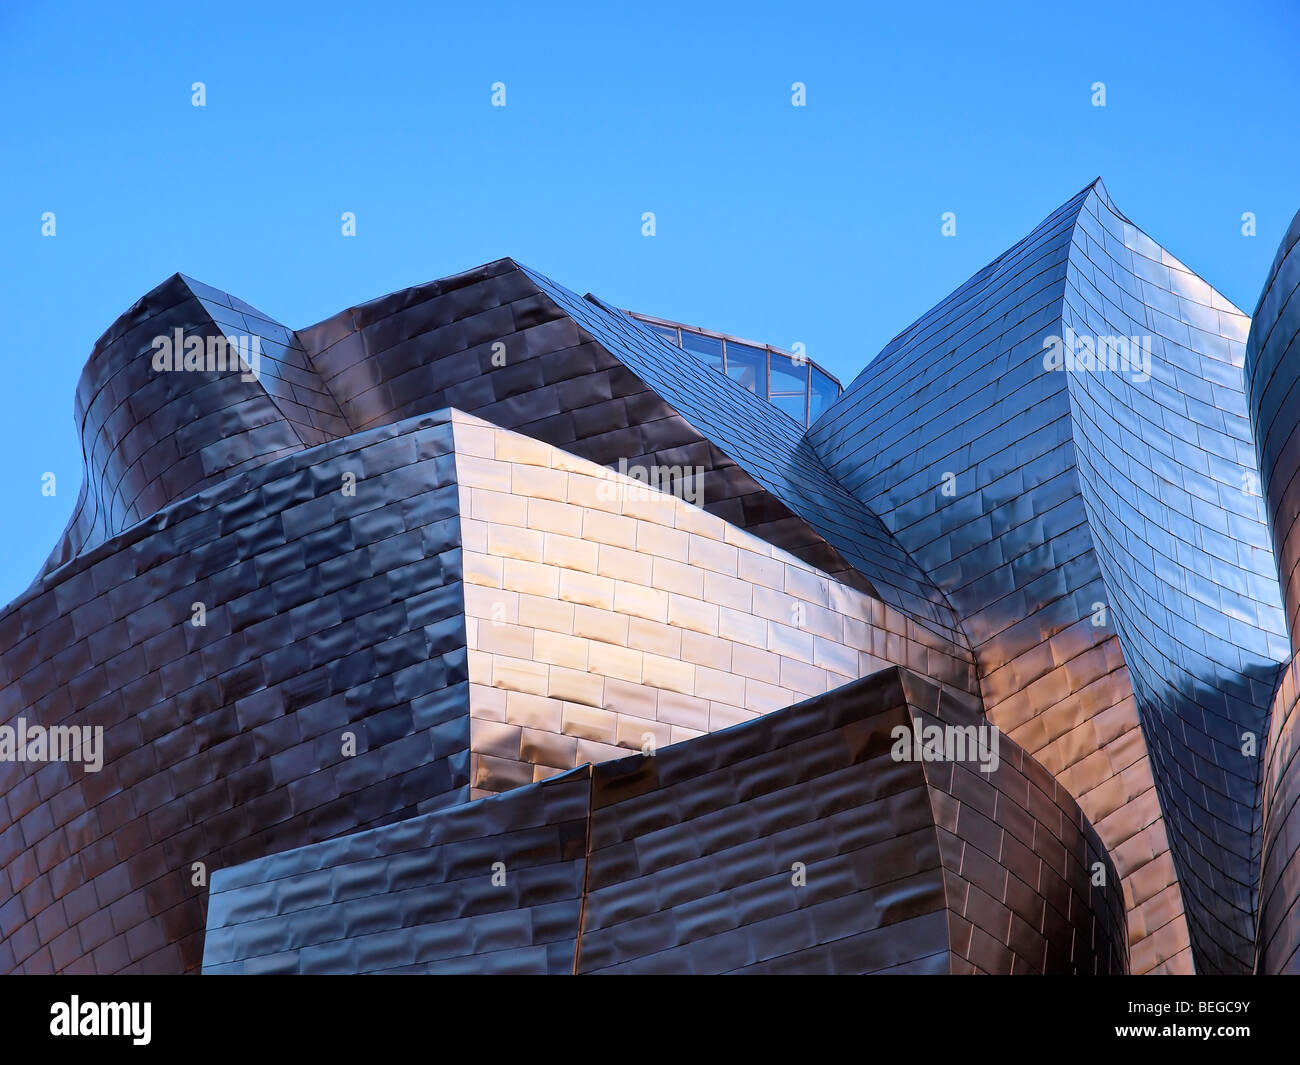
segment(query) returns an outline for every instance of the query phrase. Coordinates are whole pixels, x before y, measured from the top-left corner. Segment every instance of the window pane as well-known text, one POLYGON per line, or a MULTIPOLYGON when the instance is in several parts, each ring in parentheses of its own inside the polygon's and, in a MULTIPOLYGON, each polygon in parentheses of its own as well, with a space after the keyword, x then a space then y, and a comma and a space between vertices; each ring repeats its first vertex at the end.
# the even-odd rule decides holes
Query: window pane
POLYGON ((685 349, 694 353, 716 369, 721 370, 723 365, 721 340, 703 336, 683 328, 681 332, 682 336, 682 345, 685 349))
POLYGON ((771 378, 770 386, 772 393, 803 393, 807 390, 809 367, 809 363, 796 364, 794 360, 783 355, 773 352, 771 356, 770 370, 771 378))
POLYGON ((776 395, 771 397, 772 404, 787 414, 801 425, 805 424, 805 405, 808 397, 803 393, 794 394, 776 395))
POLYGON ((654 330, 663 336, 672 344, 678 345, 678 338, 677 329, 673 327, 664 326, 652 323, 646 323, 654 330))
POLYGON ((815 367, 812 367, 812 389, 810 399, 810 423, 815 422, 819 415, 837 399, 840 391, 834 381, 815 367))
POLYGON ((766 366, 767 351, 728 341, 726 373, 744 387, 767 399, 766 366))

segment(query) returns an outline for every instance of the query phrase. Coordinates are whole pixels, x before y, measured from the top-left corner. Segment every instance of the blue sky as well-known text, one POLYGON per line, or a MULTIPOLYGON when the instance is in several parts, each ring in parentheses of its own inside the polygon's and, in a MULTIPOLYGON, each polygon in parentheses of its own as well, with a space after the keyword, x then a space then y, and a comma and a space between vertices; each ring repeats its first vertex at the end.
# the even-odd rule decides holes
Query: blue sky
POLYGON ((1099 174, 1122 212, 1249 312, 1300 198, 1300 6, 1288 1, 1079 4, 816 4, 396 4, 40 5, 12 0, 0 8, 0 210, 7 387, 0 390, 0 604, 24 590, 67 522, 81 479, 81 454, 72 419, 75 382, 96 338, 138 297, 177 270, 232 292, 294 328, 381 294, 509 254, 568 286, 624 306, 788 347, 795 343, 846 382, 893 336, 1099 174), (341 212, 357 213, 357 237, 340 236, 341 212), (942 212, 956 212, 957 237, 940 236, 942 212), (507 107, 491 107, 492 83, 505 82, 507 107), (206 107, 191 106, 192 82, 206 83, 206 107), (1256 213, 1258 236, 1241 236, 1244 211, 1256 213), (56 212, 56 237, 40 235, 44 211, 56 212), (805 83, 807 107, 791 106, 791 85, 805 83), (44 472, 57 474, 57 496, 40 494, 44 472), (641 236, 644 211, 656 214, 657 235, 641 236), (1095 81, 1106 83, 1106 107, 1091 106, 1095 81))

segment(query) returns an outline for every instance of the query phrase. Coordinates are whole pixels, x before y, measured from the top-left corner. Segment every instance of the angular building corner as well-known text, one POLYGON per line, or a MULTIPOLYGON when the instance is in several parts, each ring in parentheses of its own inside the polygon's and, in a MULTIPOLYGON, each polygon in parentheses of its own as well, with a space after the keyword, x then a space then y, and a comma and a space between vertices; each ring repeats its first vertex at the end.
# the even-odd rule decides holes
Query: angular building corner
POLYGON ((1110 973, 1294 971, 1300 963, 1300 769, 1293 768, 1300 535, 1298 223, 1281 248, 1253 322, 1120 214, 1098 180, 901 334, 844 390, 819 368, 768 346, 631 312, 574 293, 509 259, 377 299, 295 332, 229 295, 177 274, 135 303, 96 343, 76 391, 86 478, 71 521, 37 580, 0 614, 0 726, 104 730, 101 771, 58 760, 0 760, 0 972, 749 972, 1110 973))

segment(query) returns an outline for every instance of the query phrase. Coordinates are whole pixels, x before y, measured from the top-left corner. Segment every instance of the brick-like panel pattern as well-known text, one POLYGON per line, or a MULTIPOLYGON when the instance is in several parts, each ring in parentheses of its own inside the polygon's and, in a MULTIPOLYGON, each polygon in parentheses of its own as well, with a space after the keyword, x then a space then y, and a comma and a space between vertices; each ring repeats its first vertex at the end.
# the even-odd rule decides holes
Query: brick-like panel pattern
POLYGON ((1295 414, 1300 405, 1300 212, 1291 223, 1281 243, 1260 298, 1248 336, 1244 365, 1262 491, 1266 498, 1276 562, 1293 649, 1300 652, 1300 419, 1295 414))
POLYGON ((894 339, 809 431, 809 438, 835 477, 876 512, 957 609, 976 655, 988 717, 1045 765, 1079 802, 1100 833, 1125 880, 1134 972, 1191 971, 1190 941, 1160 806, 1124 656, 1111 618, 1095 625, 1096 606, 1110 601, 1094 546, 1079 476, 1067 374, 1043 371, 1043 338, 1062 331, 1061 316, 1075 228, 1091 187, 1064 205, 1027 237, 894 339))
POLYGON ((177 274, 141 299, 98 342, 78 386, 77 417, 85 449, 86 480, 71 523, 46 565, 47 571, 172 501, 276 457, 360 430, 455 406, 611 466, 621 460, 704 466, 706 509, 907 612, 945 637, 965 643, 942 596, 873 515, 831 479, 794 424, 771 418, 770 407, 744 388, 689 356, 622 312, 585 300, 507 259, 348 310, 297 335, 237 298, 177 274), (152 368, 152 340, 177 328, 194 338, 258 336, 263 354, 259 381, 244 381, 235 373, 156 373, 152 368))
POLYGON ((213 879, 203 970, 205 974, 356 973, 508 974, 555 975, 573 972, 585 871, 590 789, 589 766, 527 788, 219 871, 213 879))
POLYGON ((595 766, 589 865, 578 969, 584 973, 834 973, 897 972, 946 973, 951 967, 942 864, 923 762, 893 761, 891 728, 912 723, 897 669, 891 669, 751 723, 662 750, 654 759, 636 756, 595 766))
POLYGON ((215 323, 229 337, 257 335, 261 342, 260 383, 306 446, 313 446, 347 435, 351 430, 337 403, 324 385, 295 333, 239 298, 182 275, 182 280, 196 295, 215 323))
MULTIPOLYGON (((799 426, 788 419, 770 418, 767 402, 693 356, 688 358, 651 328, 590 295, 583 298, 526 266, 524 271, 587 332, 646 381, 692 426, 696 426, 730 458, 844 555, 871 583, 870 591, 957 642, 965 641, 951 606, 933 582, 898 543, 878 517, 831 477, 799 426)), ((834 566, 811 554, 800 554, 800 539, 769 535, 765 527, 718 510, 719 515, 804 558, 819 568, 839 576, 834 566)))
POLYGON ((177 274, 138 301, 98 340, 78 382, 75 418, 83 446, 85 477, 70 525, 45 566, 47 572, 176 500, 271 460, 348 434, 337 404, 325 391, 293 333, 241 301, 177 274), (261 355, 255 380, 243 380, 240 371, 154 371, 154 338, 174 338, 176 329, 207 346, 211 338, 258 338, 261 355))
POLYGON ((893 608, 841 584, 798 559, 686 502, 526 437, 457 414, 454 426, 460 486, 476 794, 506 790, 588 761, 604 761, 651 742, 659 746, 747 721, 895 663, 975 694, 975 675, 963 652, 893 608))
MULTIPOLYGON (((1296 966, 1295 664, 1277 688, 1262 765, 1241 748, 1265 729, 1290 615, 1296 645, 1300 435, 1295 423, 1300 219, 1287 232, 1244 349, 1245 316, 1118 214, 1098 182, 892 342, 807 435, 757 397, 616 309, 507 260, 363 304, 296 335, 241 301, 177 274, 141 300, 97 342, 77 392, 87 478, 70 524, 35 585, 0 615, 0 721, 106 725, 109 763, 103 774, 7 762, 0 775, 0 968, 33 971, 176 971, 197 966, 204 894, 187 886, 190 861, 217 867, 508 788, 533 794, 542 778, 655 741, 711 751, 705 731, 758 735, 779 706, 894 662, 921 671, 904 714, 933 713, 922 688, 946 684, 938 710, 979 722, 978 690, 991 717, 1056 776, 1052 781, 1016 745, 1006 778, 925 767, 949 912, 947 963, 959 971, 1112 971, 1123 965, 1114 943, 1081 956, 1116 916, 1116 899, 1079 880, 1105 851, 1067 807, 1076 795, 1122 874, 1135 972, 1290 970, 1296 966), (1042 338, 1064 332, 1153 336, 1154 380, 1042 371, 1042 338), (604 507, 590 482, 620 463, 704 467, 704 512, 665 499, 604 507), (151 371, 152 338, 175 331, 198 338, 258 336, 262 375, 151 371), (361 737, 356 759, 336 753, 346 725, 361 737), (460 406, 524 437, 457 415, 424 415, 460 406), (207 627, 187 626, 194 601, 209 607, 207 627), (358 472, 357 495, 338 492, 342 472, 358 472), (1252 479, 1258 467, 1273 541, 1252 479)), ((560 966, 568 932, 529 940, 529 972, 560 966)), ((421 968, 438 953, 399 963, 396 940, 365 948, 370 972, 421 968)), ((528 940, 515 926, 486 969, 528 940)), ((459 841, 491 837, 490 824, 469 818, 459 841)), ((455 943, 440 960, 475 969, 455 943)), ((473 934, 511 923, 483 912, 473 934)))
POLYGON ((1018 972, 1125 972, 1124 919, 1115 872, 1079 809, 1062 790, 1051 799, 1035 788, 1051 779, 1004 738, 1000 770, 942 785, 953 766, 893 760, 891 731, 935 710, 941 720, 975 721, 964 696, 953 709, 938 707, 950 695, 926 679, 892 668, 758 720, 660 750, 582 769, 408 822, 225 870, 215 877, 204 972, 444 972, 451 971, 687 973, 1018 972), (995 848, 1016 864, 1005 891, 982 899, 979 884, 994 890, 995 848), (1096 860, 1104 864, 1108 887, 1094 888, 1078 874, 1096 860), (972 938, 968 920, 987 916, 990 943, 972 938), (504 862, 506 882, 493 884, 494 862, 504 862))
MULTIPOLYGON (((1118 873, 1100 838, 1068 791, 1018 745, 999 742, 997 768, 987 773, 977 761, 928 762, 925 768, 938 831, 945 882, 954 972, 1000 974, 1056 973, 1117 974, 1129 971, 1124 902, 1118 873)), ((977 702, 913 674, 900 674, 911 711, 919 727, 940 726, 968 730, 987 724, 977 702)))
MULTIPOLYGON (((1300 420, 1295 416, 1300 402, 1300 217, 1297 213, 1281 243, 1255 313, 1246 347, 1245 368, 1260 468, 1292 647, 1300 651, 1300 420)), ((1282 673, 1272 705, 1263 776, 1261 864, 1255 968, 1260 973, 1300 973, 1300 759, 1296 758, 1300 747, 1300 660, 1297 656, 1282 673)))
POLYGON ((171 506, 50 574, 0 616, 0 723, 103 727, 105 765, 96 773, 68 763, 0 762, 0 972, 184 972, 200 966, 207 891, 191 884, 193 862, 215 869, 468 798, 469 777, 468 686, 453 441, 447 420, 431 417, 355 436, 274 461, 171 506), (206 625, 192 625, 194 603, 206 606, 206 625), (356 755, 344 756, 345 733, 355 734, 356 755), (356 475, 355 495, 343 492, 344 474, 356 475))
POLYGON ((581 297, 506 258, 449 278, 396 293, 347 310, 298 333, 323 381, 354 428, 366 428, 449 406, 528 435, 600 464, 687 465, 704 467, 704 508, 908 613, 950 639, 965 642, 942 595, 888 533, 878 519, 831 478, 792 420, 773 417, 768 403, 623 313, 581 297))
POLYGON ((1200 972, 1245 972, 1253 965, 1258 858, 1257 813, 1261 742, 1276 673, 1290 655, 1256 466, 1242 373, 1248 318, 1116 211, 1100 188, 1086 199, 1075 224, 1061 322, 1080 336, 1145 338, 1151 349, 1150 381, 1122 372, 1056 373, 1068 382, 1081 491, 1110 611, 1132 682, 1200 972))
MULTIPOLYGON (((925 971, 1126 972, 1123 905, 1115 870, 1075 802, 1061 790, 1047 809, 1034 800, 1021 771, 1027 764, 1038 781, 1051 778, 1003 736, 1003 761, 992 775, 976 771, 951 787, 952 763, 894 761, 891 732, 955 696, 926 679, 895 667, 754 723, 679 745, 653 759, 631 758, 595 767, 589 882, 579 960, 579 971, 694 972, 839 972, 925 971), (1078 873, 1098 859, 1105 863, 1108 886, 1097 891, 1078 873), (807 886, 793 887, 791 866, 803 862, 807 886), (725 796, 753 796, 740 810, 726 808, 725 796), (977 919, 988 919, 982 939, 965 934, 977 919), (938 899, 933 864, 937 845, 943 875, 938 899), (1011 878, 1003 858, 1013 860, 1025 882, 1011 878), (1013 849, 1038 845, 1042 860, 1013 849), (948 947, 942 956, 932 950, 936 937, 948 947)), ((964 725, 983 721, 964 696, 938 712, 938 719, 964 725)))
POLYGON ((1254 963, 1256 973, 1300 975, 1300 655, 1283 670, 1271 711, 1271 724, 1265 752, 1257 946, 1254 963))

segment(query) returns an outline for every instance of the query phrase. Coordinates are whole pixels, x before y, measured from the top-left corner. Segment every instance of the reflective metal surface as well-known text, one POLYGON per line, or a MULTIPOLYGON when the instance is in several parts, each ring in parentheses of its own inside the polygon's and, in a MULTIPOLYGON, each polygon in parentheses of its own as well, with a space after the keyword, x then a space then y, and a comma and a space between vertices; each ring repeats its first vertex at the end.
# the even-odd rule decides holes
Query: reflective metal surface
MULTIPOLYGON (((1245 370, 1262 480, 1293 649, 1300 651, 1300 437, 1300 247, 1300 213, 1292 221, 1278 251, 1252 322, 1246 350, 1245 370)), ((1256 958, 1257 971, 1300 973, 1300 768, 1295 758, 1300 738, 1300 657, 1295 657, 1282 674, 1273 703, 1264 760, 1262 808, 1262 871, 1259 889, 1259 923, 1256 958)))
POLYGON ((447 811, 221 871, 214 879, 204 973, 452 972, 611 973, 1113 973, 1127 971, 1122 905, 1117 876, 1090 824, 1048 773, 1009 743, 997 772, 891 759, 891 729, 918 719, 972 725, 981 715, 916 674, 893 668, 724 732, 580 770, 447 811), (1107 886, 1092 886, 1093 863, 1102 863, 1107 886))
POLYGON ((509 259, 352 308, 298 334, 321 378, 352 426, 363 428, 450 406, 602 464, 704 466, 703 505, 707 510, 904 611, 943 636, 965 642, 946 599, 874 516, 829 476, 796 423, 773 417, 768 403, 695 358, 689 358, 646 325, 592 299, 585 299, 509 259))
POLYGON ((207 886, 194 884, 194 862, 213 869, 469 798, 468 685, 451 425, 431 416, 356 435, 271 461, 173 504, 43 578, 0 617, 0 719, 104 728, 104 766, 96 773, 62 762, 0 762, 6 822, 0 836, 0 970, 33 972, 179 972, 200 965, 207 886), (341 478, 350 471, 359 477, 355 497, 340 494, 341 478), (195 602, 206 604, 205 625, 192 625, 195 602), (345 754, 346 733, 355 736, 355 756, 345 754))
POLYGON ((1261 734, 1277 664, 1287 655, 1259 498, 1246 492, 1254 467, 1241 373, 1246 318, 1117 213, 1098 181, 891 343, 808 434, 831 472, 877 514, 956 606, 974 646, 989 716, 1037 757, 1076 795, 1105 840, 1127 883, 1134 971, 1191 970, 1240 971, 1251 965, 1253 897, 1258 874, 1252 833, 1259 760, 1242 754, 1244 733, 1261 734), (1151 375, 1045 369, 1045 340, 1074 335, 1144 337, 1152 347, 1151 375))
POLYGON ((896 663, 965 693, 978 690, 964 650, 941 640, 892 607, 835 581, 793 556, 670 494, 635 492, 637 482, 536 441, 455 412, 453 418, 460 500, 471 704, 474 796, 497 792, 588 761, 599 762, 641 749, 649 736, 660 746, 741 723, 896 663))
POLYGON ((700 333, 689 342, 506 259, 369 302, 295 333, 235 298, 177 274, 141 299, 96 343, 76 393, 87 477, 71 523, 36 582, 0 614, 0 723, 103 727, 104 770, 0 757, 0 972, 495 971, 1191 972, 1294 971, 1300 963, 1300 776, 1294 768, 1300 613, 1299 222, 1288 232, 1251 328, 1243 314, 1126 220, 1097 181, 893 341, 810 428, 771 410, 772 352, 700 333), (998 766, 893 757, 890 729, 930 724, 1003 730, 998 766), (210 351, 227 340, 256 346, 258 373, 158 368, 159 337, 210 351), (1132 342, 1150 363, 1059 372, 1043 361, 1054 341, 1132 342), (643 492, 636 472, 666 468, 699 479, 643 492))

